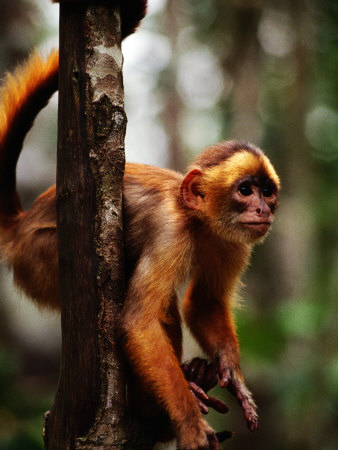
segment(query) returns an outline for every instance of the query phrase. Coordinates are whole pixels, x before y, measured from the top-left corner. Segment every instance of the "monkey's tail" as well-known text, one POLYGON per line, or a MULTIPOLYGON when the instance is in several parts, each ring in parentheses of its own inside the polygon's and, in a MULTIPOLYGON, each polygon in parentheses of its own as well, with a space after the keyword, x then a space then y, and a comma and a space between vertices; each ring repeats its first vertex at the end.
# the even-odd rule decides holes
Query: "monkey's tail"
POLYGON ((22 66, 18 67, 12 74, 7 74, 0 90, 0 222, 2 227, 10 226, 13 219, 15 219, 22 210, 21 203, 16 190, 16 167, 26 134, 32 126, 35 118, 41 109, 46 106, 50 97, 58 88, 58 51, 52 50, 45 59, 36 50, 22 66))

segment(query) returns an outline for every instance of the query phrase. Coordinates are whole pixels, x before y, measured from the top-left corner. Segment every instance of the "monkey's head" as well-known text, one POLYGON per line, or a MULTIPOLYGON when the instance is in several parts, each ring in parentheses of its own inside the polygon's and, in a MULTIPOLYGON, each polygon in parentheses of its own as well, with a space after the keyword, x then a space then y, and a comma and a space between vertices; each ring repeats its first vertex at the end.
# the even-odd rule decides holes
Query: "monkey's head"
POLYGON ((250 144, 228 141, 209 147, 199 155, 181 184, 181 194, 184 205, 190 210, 192 215, 208 225, 213 233, 228 241, 246 243, 252 243, 262 239, 267 233, 274 219, 274 213, 278 205, 278 196, 280 185, 279 179, 271 163, 261 150, 250 144))

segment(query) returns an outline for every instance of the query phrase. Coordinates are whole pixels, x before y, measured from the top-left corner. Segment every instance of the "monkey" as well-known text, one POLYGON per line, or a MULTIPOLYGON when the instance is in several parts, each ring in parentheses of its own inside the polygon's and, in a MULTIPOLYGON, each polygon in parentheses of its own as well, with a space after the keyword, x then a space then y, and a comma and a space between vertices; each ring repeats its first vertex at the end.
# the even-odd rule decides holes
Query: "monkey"
POLYGON ((168 410, 181 449, 206 448, 213 445, 214 434, 201 416, 186 387, 182 374, 177 368, 182 353, 175 287, 188 278, 190 282, 183 303, 183 316, 190 330, 206 354, 217 363, 221 387, 226 387, 239 398, 250 431, 257 429, 258 419, 255 402, 243 379, 239 359, 239 347, 231 311, 231 301, 242 272, 247 265, 253 245, 264 238, 270 227, 278 204, 279 178, 270 162, 260 149, 250 144, 228 141, 209 147, 198 156, 185 175, 140 165, 127 164, 124 180, 124 211, 127 229, 126 240, 127 267, 131 270, 122 321, 126 337, 125 349, 136 375, 140 373, 152 391, 168 410), (157 364, 160 369, 155 372, 151 369, 157 364))
MULTIPOLYGON (((184 174, 147 165, 126 163, 123 184, 123 214, 125 241, 127 291, 120 324, 124 350, 131 372, 130 392, 137 391, 136 398, 145 395, 157 406, 158 417, 164 418, 172 435, 176 437, 179 449, 220 449, 215 433, 202 416, 203 410, 181 368, 182 348, 181 314, 178 307, 177 288, 189 280, 182 306, 183 319, 205 353, 215 366, 220 386, 227 389, 236 396, 242 408, 249 430, 254 431, 258 425, 257 407, 241 372, 239 346, 233 316, 233 300, 254 245, 264 240, 270 229, 279 203, 280 180, 272 164, 262 150, 252 144, 229 140, 210 146, 199 155, 184 174)), ((15 170, 25 136, 38 112, 46 105, 50 96, 57 89, 58 53, 52 51, 46 60, 36 53, 32 55, 26 64, 7 78, 1 90, 0 120, 0 248, 3 257, 13 270, 14 282, 41 307, 60 309, 56 228, 55 185, 39 196, 29 210, 23 211, 16 188, 15 170)), ((147 410, 147 402, 136 402, 135 409, 147 410)))

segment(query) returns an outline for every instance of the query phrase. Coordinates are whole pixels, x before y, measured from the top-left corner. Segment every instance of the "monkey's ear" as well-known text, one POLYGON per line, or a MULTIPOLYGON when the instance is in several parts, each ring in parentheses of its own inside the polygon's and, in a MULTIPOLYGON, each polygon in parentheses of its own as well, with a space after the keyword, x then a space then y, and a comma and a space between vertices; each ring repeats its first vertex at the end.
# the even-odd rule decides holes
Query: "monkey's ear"
POLYGON ((203 208, 204 200, 204 195, 200 189, 200 179, 202 175, 202 171, 198 169, 192 169, 186 176, 183 181, 181 185, 181 195, 184 205, 191 209, 197 210, 201 210, 203 208))

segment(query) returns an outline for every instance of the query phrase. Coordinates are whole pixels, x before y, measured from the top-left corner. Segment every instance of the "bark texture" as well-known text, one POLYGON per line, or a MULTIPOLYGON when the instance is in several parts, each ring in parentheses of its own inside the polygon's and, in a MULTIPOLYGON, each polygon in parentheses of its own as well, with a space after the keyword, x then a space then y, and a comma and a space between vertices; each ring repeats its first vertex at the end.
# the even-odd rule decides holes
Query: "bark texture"
POLYGON ((117 6, 62 2, 60 6, 60 52, 59 129, 57 181, 57 204, 60 277, 62 301, 62 358, 58 389, 52 409, 45 419, 44 435, 46 448, 51 450, 80 449, 115 449, 150 448, 140 435, 139 429, 127 414, 123 364, 119 349, 116 326, 125 293, 123 259, 122 204, 122 181, 124 170, 124 141, 126 122, 123 91, 120 14, 117 6))

